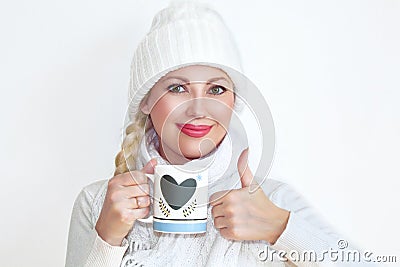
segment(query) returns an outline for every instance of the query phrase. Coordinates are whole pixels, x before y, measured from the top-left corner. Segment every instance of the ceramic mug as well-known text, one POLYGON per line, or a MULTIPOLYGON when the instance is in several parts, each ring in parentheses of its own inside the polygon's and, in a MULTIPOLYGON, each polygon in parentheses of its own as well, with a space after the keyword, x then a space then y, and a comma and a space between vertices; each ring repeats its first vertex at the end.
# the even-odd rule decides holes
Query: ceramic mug
POLYGON ((156 165, 154 175, 146 174, 153 182, 153 195, 151 199, 153 203, 153 214, 147 218, 137 220, 147 223, 153 223, 153 231, 168 233, 180 233, 189 234, 206 232, 207 220, 208 186, 208 168, 201 169, 179 165, 156 165))

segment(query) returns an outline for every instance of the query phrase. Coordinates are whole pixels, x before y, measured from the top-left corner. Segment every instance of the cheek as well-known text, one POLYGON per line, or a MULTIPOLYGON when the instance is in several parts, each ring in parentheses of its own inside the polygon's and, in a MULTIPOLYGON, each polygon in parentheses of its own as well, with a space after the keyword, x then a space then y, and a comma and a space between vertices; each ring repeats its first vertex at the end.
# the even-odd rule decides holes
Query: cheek
POLYGON ((176 106, 176 102, 175 104, 174 101, 169 100, 167 97, 163 97, 156 103, 150 113, 152 120, 154 126, 157 132, 160 134, 163 126, 167 119, 172 121, 174 112, 174 110, 176 106))
POLYGON ((228 98, 224 99, 221 100, 222 103, 217 104, 213 105, 212 109, 212 115, 214 119, 218 121, 219 125, 220 124, 227 129, 229 127, 229 123, 233 112, 234 101, 233 96, 232 98, 228 98))

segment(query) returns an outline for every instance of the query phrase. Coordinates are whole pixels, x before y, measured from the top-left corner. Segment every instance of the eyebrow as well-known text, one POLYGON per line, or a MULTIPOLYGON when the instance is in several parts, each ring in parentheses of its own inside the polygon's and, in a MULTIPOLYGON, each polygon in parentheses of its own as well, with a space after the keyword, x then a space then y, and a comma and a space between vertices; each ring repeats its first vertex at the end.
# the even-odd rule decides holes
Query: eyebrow
POLYGON ((164 81, 171 79, 177 79, 181 80, 185 82, 190 82, 189 80, 184 77, 180 76, 166 76, 160 79, 161 82, 164 81))
MULTIPOLYGON (((161 78, 160 82, 165 81, 171 79, 178 79, 188 83, 191 81, 185 78, 186 77, 178 76, 168 76, 161 78)), ((208 82, 214 82, 220 80, 224 80, 230 84, 230 80, 229 82, 225 77, 214 77, 216 78, 212 78, 207 81, 208 82)))

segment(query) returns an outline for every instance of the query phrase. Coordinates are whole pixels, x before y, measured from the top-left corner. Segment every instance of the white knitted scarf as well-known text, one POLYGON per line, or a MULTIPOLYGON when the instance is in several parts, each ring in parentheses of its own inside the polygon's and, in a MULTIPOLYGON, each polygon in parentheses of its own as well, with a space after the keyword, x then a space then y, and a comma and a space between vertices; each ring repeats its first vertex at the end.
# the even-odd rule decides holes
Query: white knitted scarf
MULTIPOLYGON (((283 262, 277 263, 260 261, 258 257, 260 251, 264 250, 268 244, 263 241, 236 241, 225 239, 214 226, 211 214, 211 207, 209 204, 208 209, 207 232, 200 234, 173 234, 153 232, 152 224, 136 221, 132 230, 128 233, 127 238, 129 245, 121 263, 120 267, 137 266, 253 266, 284 266, 283 262)), ((199 159, 193 160, 185 164, 198 164, 202 166, 209 164, 209 196, 215 192, 230 189, 240 188, 241 185, 237 169, 237 160, 240 154, 247 146, 242 134, 230 127, 226 136, 219 146, 211 153, 199 159)), ((136 168, 140 169, 152 158, 157 158, 158 164, 170 164, 158 154, 158 139, 155 131, 152 127, 145 135, 140 145, 139 154, 136 168)))

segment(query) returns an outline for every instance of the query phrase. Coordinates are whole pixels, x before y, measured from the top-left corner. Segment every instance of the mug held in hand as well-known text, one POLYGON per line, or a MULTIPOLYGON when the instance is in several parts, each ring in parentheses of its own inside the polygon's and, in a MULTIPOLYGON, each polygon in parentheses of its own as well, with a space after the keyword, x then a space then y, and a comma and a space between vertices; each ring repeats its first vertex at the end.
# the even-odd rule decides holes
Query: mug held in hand
POLYGON ((153 229, 158 232, 175 233, 201 233, 206 231, 207 217, 208 181, 208 170, 192 170, 185 168, 181 165, 156 165, 154 175, 146 174, 153 182, 153 210, 154 214, 147 218, 137 220, 147 223, 153 223, 153 229))

